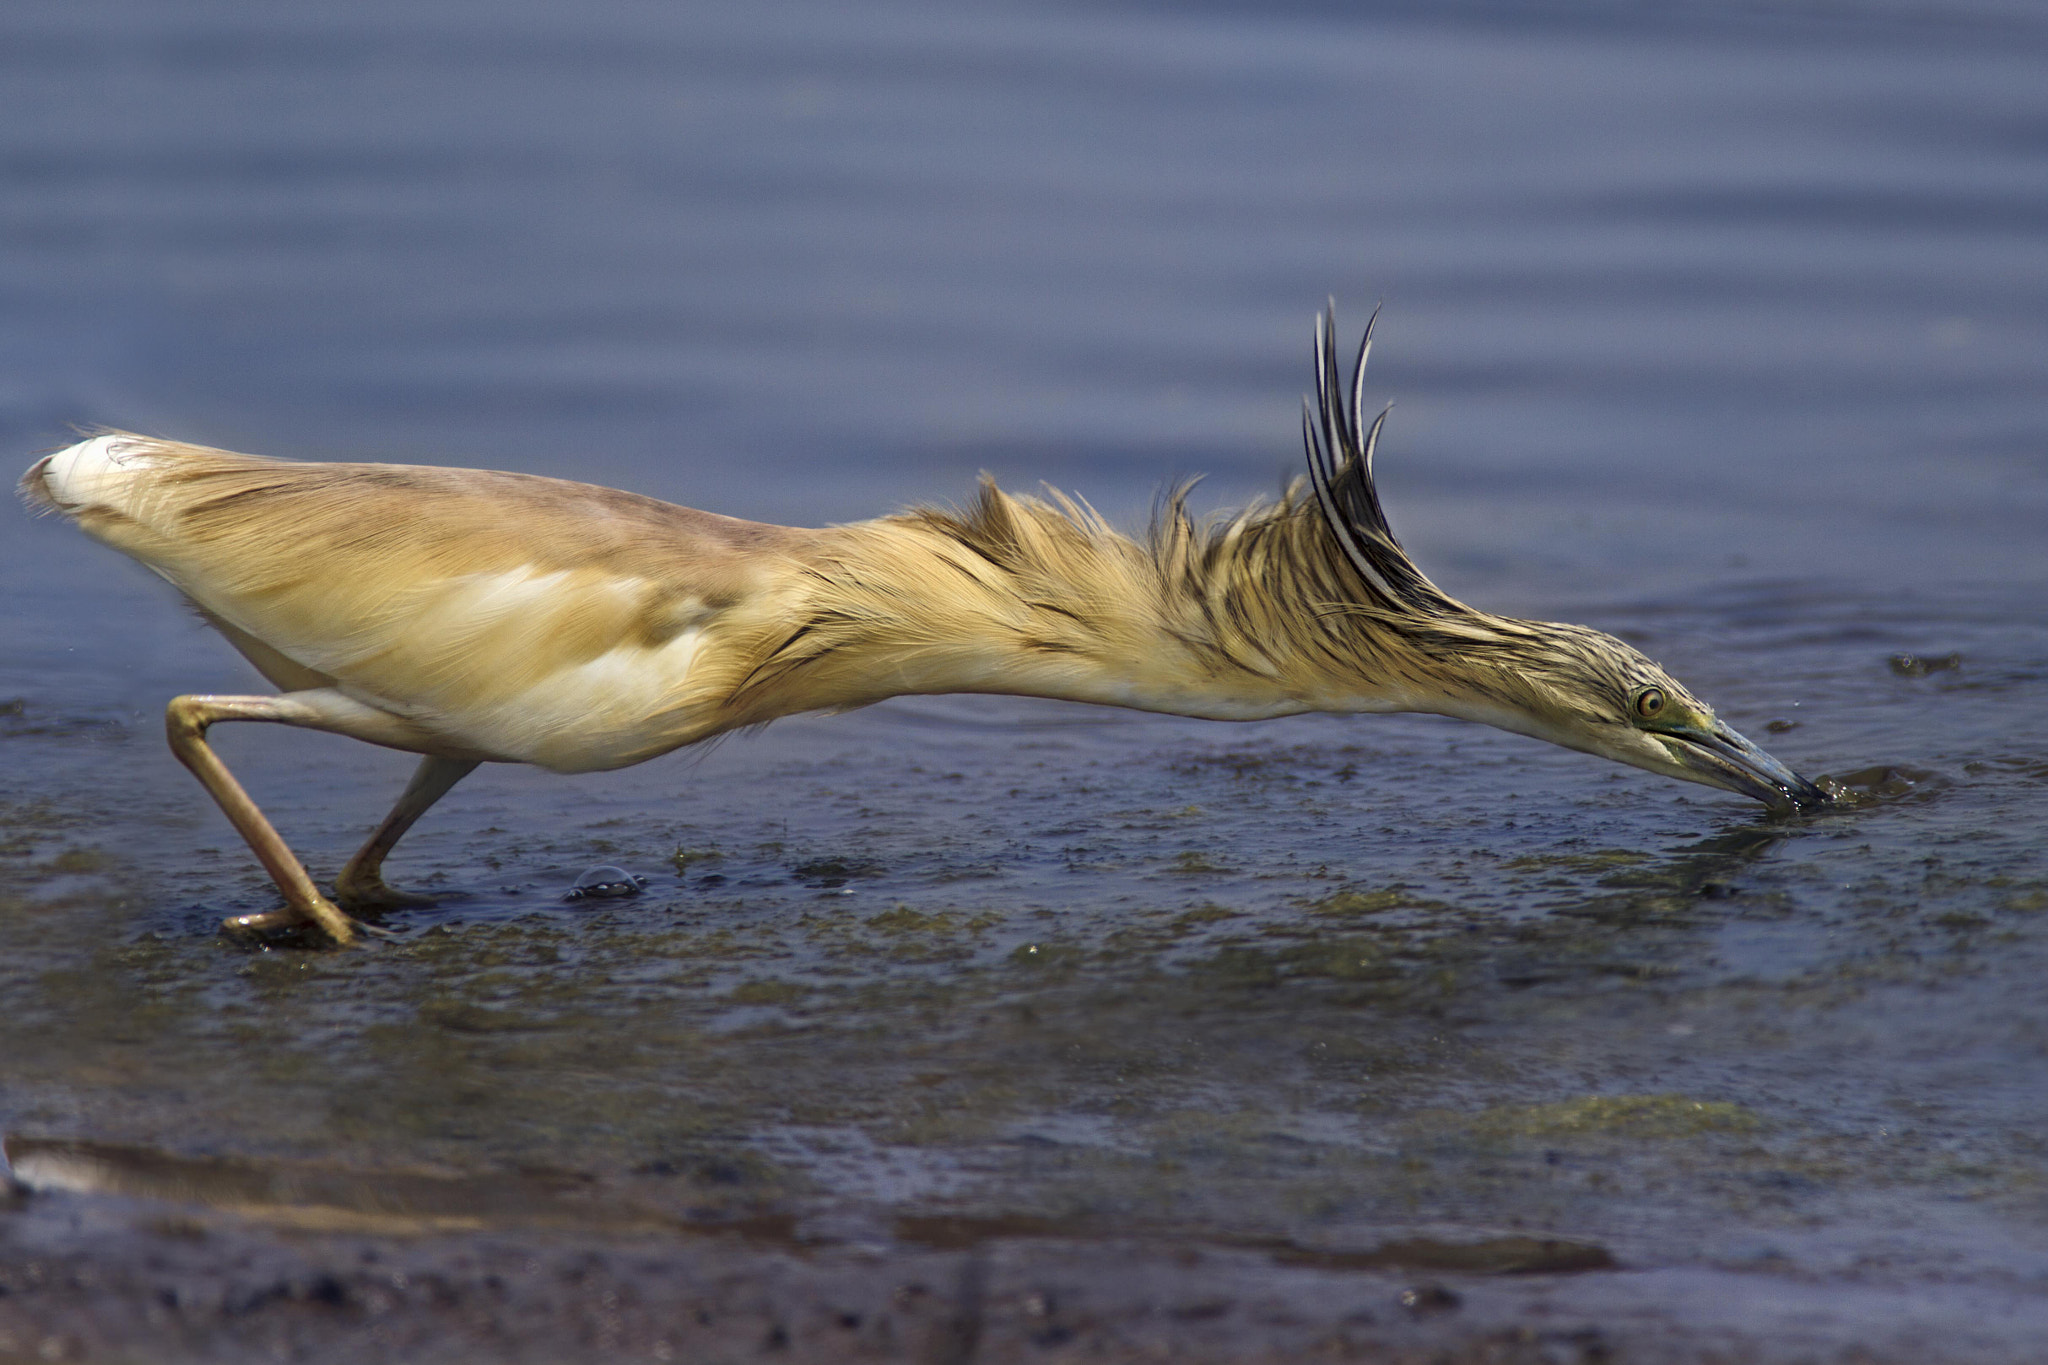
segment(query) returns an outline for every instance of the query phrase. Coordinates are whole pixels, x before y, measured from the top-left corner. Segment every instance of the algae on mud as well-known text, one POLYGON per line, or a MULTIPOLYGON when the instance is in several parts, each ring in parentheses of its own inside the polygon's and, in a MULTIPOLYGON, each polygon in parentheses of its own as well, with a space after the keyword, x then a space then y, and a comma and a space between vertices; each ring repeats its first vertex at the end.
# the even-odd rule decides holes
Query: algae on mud
POLYGON ((1882 1067, 1853 1090, 1801 1041, 1889 1017, 1872 992, 1937 992, 2019 971, 2033 934, 2025 840, 1966 837, 1973 868, 1933 878, 1920 855, 1884 851, 1882 823, 1958 799, 1748 823, 1680 802, 1604 811, 1597 844, 1556 834, 1570 766, 1533 763, 1475 848, 1462 813, 1416 818, 1414 783, 1459 781, 1427 724, 1391 736, 1381 757, 1410 775, 1404 794, 1325 782, 1355 746, 1276 742, 1257 764, 1212 764, 1199 727, 1142 723, 1092 731, 1065 762, 1019 773, 1004 736, 961 736, 904 707, 874 726, 818 721, 715 755, 674 789, 580 791, 587 837, 566 836, 546 786, 527 785, 528 829, 511 807, 433 841, 457 894, 403 920, 406 938, 357 955, 237 954, 198 929, 223 901, 177 911, 135 884, 134 849, 90 863, 60 851, 14 863, 19 896, 61 875, 133 889, 73 893, 46 949, 68 964, 8 980, 8 1009, 25 1044, 6 1064, 16 1132, 151 1142, 208 1128, 199 1113, 235 1112, 230 1151, 470 1169, 729 1170, 714 1202, 757 1211, 817 1209, 837 1200, 833 1133, 900 1167, 893 1203, 973 1214, 1159 1220, 1215 1236, 1340 1236, 1443 1218, 1599 1230, 1635 1257, 1672 1255, 1718 1220, 1732 1238, 1757 1200, 1818 1209, 1845 1186, 1913 1203, 1961 1176, 1985 1198, 2024 1200, 2032 1158, 2006 1152, 1959 1159, 1865 1136, 1898 1100, 1882 1067), (510 848, 533 860, 524 881, 587 863, 599 847, 622 866, 661 868, 674 848, 720 846, 720 883, 662 873, 634 900, 573 903, 493 888, 510 848), (1405 842, 1373 849, 1405 865, 1376 885, 1301 854, 1299 826, 1371 828, 1400 807, 1405 842), (1184 820, 1149 819, 1194 797, 1235 865, 1186 886, 1184 820), (1078 865, 1068 765, 1077 765, 1109 797, 1078 865), (758 809, 739 809, 712 766, 764 763, 758 809), (930 812, 919 748, 948 752, 952 811, 930 812), (1000 824, 1005 859, 992 876, 956 880, 955 857, 984 858, 1000 824), (1848 840, 1864 878, 1838 886, 1829 867, 1848 840), (1869 877, 1918 873, 1909 904, 1869 877), (1800 1188, 1770 1182, 1793 1168, 1832 1174, 1800 1188), (1817 1110, 1807 1087, 1821 1073, 1837 1096, 1817 1110), (799 816, 771 793, 807 791, 799 816), (1706 837, 1670 837, 1675 813, 1706 837))
MULTIPOLYGON (((1058 763, 1020 773, 1003 735, 961 735, 911 707, 725 749, 671 785, 483 796, 428 841, 457 894, 404 920, 405 938, 355 954, 235 952, 209 935, 219 899, 186 908, 143 881, 136 845, 83 857, 94 784, 23 818, 6 872, 11 923, 37 929, 3 980, 16 1046, 0 1062, 12 1129, 30 1149, 113 1139, 191 1159, 340 1163, 373 1190, 407 1169, 438 1169, 485 1190, 537 1170, 569 1211, 527 1213, 493 1195, 469 1206, 491 1238, 553 1227, 661 1238, 757 1227, 809 1248, 1150 1238, 1327 1273, 1499 1273, 1522 1253, 1426 1251, 1508 1237, 1592 1247, 1623 1266, 1782 1266, 1844 1274, 1874 1244, 1897 1274, 2028 1264, 2048 1151, 2019 1142, 2030 1092, 2024 1064, 1989 1083, 1981 1064, 2024 1039, 2048 885, 2025 834, 2037 778, 2000 766, 1940 793, 1761 823, 1689 804, 1561 798, 1580 782, 1569 763, 1530 764, 1476 840, 1454 801, 1419 819, 1409 794, 1320 787, 1340 745, 1277 735, 1258 765, 1208 763, 1202 729, 1146 723, 1091 732, 1058 763), (564 903, 548 892, 597 855, 654 870, 674 848, 718 844, 721 881, 665 871, 634 900, 564 903), (1300 831, 1384 824, 1399 809, 1405 843, 1375 843, 1370 879, 1301 852, 1300 831), (1188 884, 1183 821, 1151 818, 1195 796, 1233 868, 1188 884), (920 748, 946 749, 960 803, 933 816, 920 748), (1079 832, 1064 779, 1076 767, 1099 792, 1100 816, 1079 832), (951 870, 1001 837, 1002 863, 964 883, 951 870), (1558 836, 1595 808, 1597 832, 1558 836)), ((1441 756, 1441 727, 1418 725, 1385 738, 1381 761, 1449 790, 1462 774, 1441 756)), ((302 1195, 257 1218, 305 1226, 370 1226, 302 1195)), ((218 863, 176 874, 202 898, 218 863)), ((1598 1275, 1592 1251, 1546 1263, 1598 1275)))
MULTIPOLYGON (((571 1213, 504 1205, 468 1237, 522 1239, 548 1265, 547 1238, 622 1237, 741 1237, 749 1256, 935 1255, 1080 1265, 1120 1237, 1193 1248, 1239 1275, 1373 1274, 1388 1245, 1482 1246, 1504 1237, 1597 1248, 1627 1272, 1786 1277, 1846 1294, 1873 1255, 1931 1315, 1967 1316, 1937 1283, 1986 1288, 2048 1266, 2040 1225, 2048 1148, 2031 1137, 2048 1027, 2034 986, 2048 960, 2041 756, 2018 750, 2007 717, 2048 663, 2048 635, 1985 616, 1971 657, 1994 659, 1934 710, 1899 688, 1953 688, 1954 672, 1901 681, 1827 640, 1794 665, 1839 680, 1794 735, 1812 753, 1901 755, 1839 764, 1863 799, 1784 819, 1590 776, 1573 759, 1419 720, 1293 722, 1245 732, 1010 701, 899 703, 852 717, 799 721, 683 764, 576 782, 488 773, 408 849, 445 899, 392 919, 402 938, 354 954, 234 951, 211 932, 222 913, 264 904, 266 885, 228 850, 193 849, 182 773, 105 727, 60 722, 4 741, 39 790, 10 804, 0 867, 3 1125, 20 1145, 110 1143, 175 1161, 339 1170, 373 1191, 392 1173, 433 1171, 483 1190, 565 1180, 571 1213), (634 898, 562 900, 578 873, 600 860, 648 879, 634 898), (995 1240, 949 1251, 906 1230, 946 1226, 995 1240), (1940 721, 1908 751, 1894 736, 1940 721)), ((253 738, 239 757, 320 859, 345 853, 359 815, 303 784, 300 747, 253 738)), ((1475 1266, 1441 1268, 1466 1306, 1428 1322, 1488 1322, 1475 1266)), ((337 1228, 366 1215, 288 1199, 261 1218, 337 1228)), ((51 1191, 8 1215, 25 1236, 90 1195, 51 1191)), ((334 749, 353 792, 396 762, 334 749)), ((1852 598, 1833 609, 1857 639, 1875 614, 1852 598)))

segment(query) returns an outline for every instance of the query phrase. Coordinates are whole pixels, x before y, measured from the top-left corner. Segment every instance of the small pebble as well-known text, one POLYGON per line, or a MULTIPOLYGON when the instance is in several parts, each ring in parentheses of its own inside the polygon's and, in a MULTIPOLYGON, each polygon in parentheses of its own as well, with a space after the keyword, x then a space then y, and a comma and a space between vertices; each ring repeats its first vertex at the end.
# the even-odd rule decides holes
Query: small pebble
POLYGON ((1462 1297, 1442 1284, 1428 1283, 1405 1289, 1399 1294, 1399 1301, 1402 1307, 1411 1313, 1419 1316, 1453 1311, 1462 1305, 1462 1297))
POLYGON ((565 895, 566 900, 617 898, 637 895, 647 884, 647 878, 612 865, 598 865, 584 872, 565 895))

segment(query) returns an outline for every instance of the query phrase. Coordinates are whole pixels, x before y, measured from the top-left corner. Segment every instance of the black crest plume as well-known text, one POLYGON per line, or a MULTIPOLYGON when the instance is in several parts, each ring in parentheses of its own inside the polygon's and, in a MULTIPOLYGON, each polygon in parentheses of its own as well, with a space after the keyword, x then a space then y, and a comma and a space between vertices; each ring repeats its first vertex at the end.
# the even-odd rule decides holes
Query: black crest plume
POLYGON ((1413 563, 1390 530, 1375 489, 1372 464, 1377 442, 1391 407, 1382 409, 1367 429, 1362 420, 1364 378, 1379 310, 1375 310, 1366 328, 1354 364, 1348 405, 1342 388, 1335 353, 1334 299, 1328 310, 1318 316, 1315 334, 1316 397, 1304 402, 1304 439, 1311 480, 1325 520, 1348 561, 1385 605, 1403 613, 1432 614, 1454 605, 1413 563))

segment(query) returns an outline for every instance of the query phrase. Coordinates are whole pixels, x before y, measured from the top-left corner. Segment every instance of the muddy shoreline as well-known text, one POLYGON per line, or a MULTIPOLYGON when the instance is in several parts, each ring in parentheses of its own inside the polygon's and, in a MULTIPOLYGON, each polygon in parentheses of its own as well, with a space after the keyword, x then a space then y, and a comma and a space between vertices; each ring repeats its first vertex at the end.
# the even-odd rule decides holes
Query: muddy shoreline
POLYGON ((1358 1360, 1503 1365, 1683 1365, 1736 1359, 1763 1364, 1841 1357, 1877 1363, 2030 1361, 2048 1328, 2048 1305, 2007 1283, 1916 1285, 1904 1297, 1879 1274, 1791 1277, 1764 1268, 1597 1266, 1588 1249, 1513 1237, 1458 1241, 1399 1239, 1376 1266, 1303 1264, 1300 1256, 1179 1239, 989 1234, 948 1250, 902 1244, 842 1213, 834 1239, 706 1226, 688 1237, 504 1230, 449 1238, 270 1232, 203 1207, 119 1196, 15 1195, 0 1218, 0 1359, 251 1362, 279 1359, 573 1361, 577 1360, 1039 1362, 1358 1360))

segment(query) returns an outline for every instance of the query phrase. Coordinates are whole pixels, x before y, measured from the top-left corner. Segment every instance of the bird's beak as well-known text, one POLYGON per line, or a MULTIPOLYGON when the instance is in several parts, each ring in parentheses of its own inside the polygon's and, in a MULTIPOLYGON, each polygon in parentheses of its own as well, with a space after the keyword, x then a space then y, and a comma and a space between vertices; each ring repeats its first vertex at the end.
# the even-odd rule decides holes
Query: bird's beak
POLYGON ((1825 804, 1829 799, 1824 791, 1798 775, 1726 725, 1715 720, 1711 729, 1662 733, 1669 751, 1689 779, 1751 796, 1778 810, 1787 810, 1825 804))

